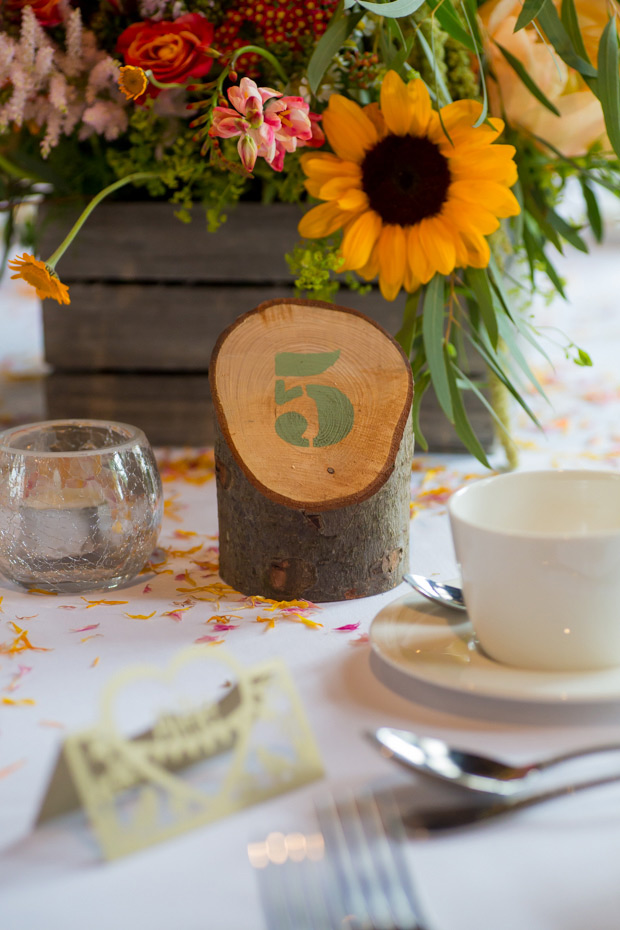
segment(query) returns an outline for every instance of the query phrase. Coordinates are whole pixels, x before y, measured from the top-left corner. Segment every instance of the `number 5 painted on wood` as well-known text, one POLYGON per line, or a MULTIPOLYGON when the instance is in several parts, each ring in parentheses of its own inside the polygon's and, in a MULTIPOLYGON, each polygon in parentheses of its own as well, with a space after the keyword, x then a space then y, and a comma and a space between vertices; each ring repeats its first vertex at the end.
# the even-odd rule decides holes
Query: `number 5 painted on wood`
MULTIPOLYGON (((312 442, 313 447, 323 447, 337 444, 348 435, 354 424, 354 409, 348 397, 336 387, 314 383, 286 388, 284 377, 302 377, 321 374, 336 363, 342 350, 338 349, 331 352, 305 353, 282 352, 275 355, 275 373, 278 377, 275 384, 275 403, 281 405, 302 396, 304 391, 316 404, 319 423, 319 430, 312 442)), ((275 428, 277 435, 290 445, 308 447, 311 443, 303 435, 308 426, 308 420, 301 414, 292 410, 281 414, 275 421, 275 428)))

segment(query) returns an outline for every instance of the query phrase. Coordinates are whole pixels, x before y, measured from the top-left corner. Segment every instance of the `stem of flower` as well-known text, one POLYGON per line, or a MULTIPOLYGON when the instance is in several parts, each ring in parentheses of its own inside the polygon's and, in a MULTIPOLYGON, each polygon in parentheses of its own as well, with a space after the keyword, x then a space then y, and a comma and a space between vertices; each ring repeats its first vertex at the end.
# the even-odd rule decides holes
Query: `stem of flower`
POLYGON ((235 64, 240 56, 246 53, 254 53, 258 54, 270 62, 282 80, 284 84, 288 84, 288 77, 281 67, 277 59, 269 52, 265 49, 252 45, 247 45, 236 50, 231 59, 229 70, 234 69, 235 64))
POLYGON ((111 184, 95 195, 82 212, 78 219, 62 242, 45 263, 49 270, 53 271, 57 263, 72 242, 86 220, 99 203, 110 194, 129 183, 140 180, 157 177, 157 174, 153 172, 135 172, 111 184))

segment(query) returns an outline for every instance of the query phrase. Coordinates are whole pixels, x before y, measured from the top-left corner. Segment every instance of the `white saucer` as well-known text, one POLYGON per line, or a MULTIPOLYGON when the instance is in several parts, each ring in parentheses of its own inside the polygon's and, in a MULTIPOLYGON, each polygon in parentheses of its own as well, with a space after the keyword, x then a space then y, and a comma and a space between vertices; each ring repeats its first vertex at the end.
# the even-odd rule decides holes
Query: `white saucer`
POLYGON ((386 663, 412 679, 462 693, 521 701, 552 703, 582 703, 620 700, 620 668, 581 672, 550 672, 529 670, 503 665, 491 659, 480 651, 466 614, 431 602, 412 592, 392 602, 382 609, 372 622, 369 635, 373 650, 386 663))

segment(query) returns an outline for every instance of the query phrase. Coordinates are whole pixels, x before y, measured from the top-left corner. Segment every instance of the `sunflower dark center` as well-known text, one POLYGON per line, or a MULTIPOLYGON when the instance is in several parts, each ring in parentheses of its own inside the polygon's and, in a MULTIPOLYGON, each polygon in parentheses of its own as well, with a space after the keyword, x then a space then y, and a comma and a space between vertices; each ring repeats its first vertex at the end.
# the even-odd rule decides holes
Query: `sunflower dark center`
POLYGON ((424 137, 388 135, 366 154, 362 162, 362 186, 369 199, 371 208, 380 215, 384 223, 404 226, 416 224, 424 218, 438 214, 445 201, 451 178, 447 161, 434 143, 424 137))

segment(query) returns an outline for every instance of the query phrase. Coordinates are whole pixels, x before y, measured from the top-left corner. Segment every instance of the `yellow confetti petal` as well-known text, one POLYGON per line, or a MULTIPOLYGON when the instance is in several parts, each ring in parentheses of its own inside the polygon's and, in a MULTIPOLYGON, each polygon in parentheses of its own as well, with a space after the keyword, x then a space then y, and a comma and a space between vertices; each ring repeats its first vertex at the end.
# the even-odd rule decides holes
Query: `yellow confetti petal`
POLYGON ((6 697, 1 697, 1 703, 5 705, 16 706, 31 705, 35 705, 35 700, 27 698, 17 699, 6 697))
POLYGON ((123 614, 127 617, 131 619, 135 619, 144 620, 152 618, 158 611, 154 611, 147 615, 133 615, 126 612, 123 614))

